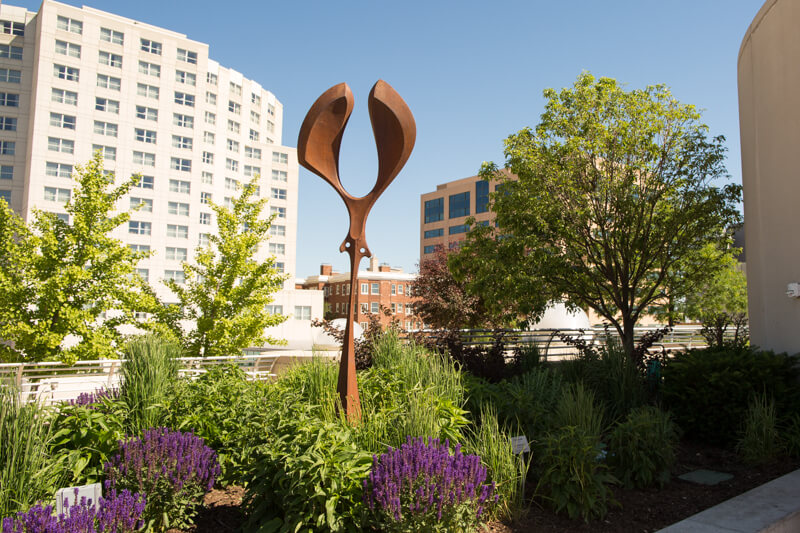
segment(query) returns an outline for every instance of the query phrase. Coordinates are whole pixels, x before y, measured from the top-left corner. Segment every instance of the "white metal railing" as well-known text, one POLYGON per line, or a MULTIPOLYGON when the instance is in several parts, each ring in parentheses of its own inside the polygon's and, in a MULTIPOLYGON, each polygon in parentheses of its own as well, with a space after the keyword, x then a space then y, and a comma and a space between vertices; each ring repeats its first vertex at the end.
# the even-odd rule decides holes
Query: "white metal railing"
MULTIPOLYGON (((120 368, 123 360, 106 360, 79 361, 72 365, 56 362, 28 363, 0 363, 0 383, 13 384, 19 390, 22 401, 36 400, 46 404, 75 399, 82 393, 93 392, 98 389, 119 387, 120 383, 120 368)), ((230 363, 236 364, 245 372, 249 379, 258 380, 267 380, 274 377, 273 371, 276 361, 281 357, 289 354, 276 353, 270 354, 198 358, 179 358, 179 375, 195 377, 207 371, 210 367, 230 363)))

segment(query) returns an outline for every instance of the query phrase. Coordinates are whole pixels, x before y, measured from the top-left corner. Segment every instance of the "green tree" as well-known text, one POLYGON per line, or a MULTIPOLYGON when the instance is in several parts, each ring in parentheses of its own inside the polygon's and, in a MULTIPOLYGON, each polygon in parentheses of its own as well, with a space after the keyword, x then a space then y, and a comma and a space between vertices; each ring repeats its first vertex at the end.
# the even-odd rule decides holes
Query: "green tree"
POLYGON ((34 209, 31 223, 27 226, 4 202, 0 202, 0 262, 4 266, 0 275, 0 338, 12 342, 0 344, 0 357, 7 361, 27 361, 59 360, 69 364, 77 360, 116 357, 123 339, 118 326, 147 326, 136 319, 135 312, 154 310, 156 302, 149 287, 136 273, 136 265, 145 254, 134 252, 120 241, 110 236, 112 231, 129 220, 129 212, 115 213, 117 201, 128 192, 136 176, 116 188, 104 173, 102 158, 97 154, 85 167, 78 166, 73 176, 77 185, 65 207, 70 222, 59 219, 55 214, 34 209))
POLYGON ((197 247, 194 264, 184 263, 185 284, 180 284, 173 280, 164 281, 178 298, 178 305, 165 307, 162 318, 182 341, 185 352, 190 356, 220 356, 241 354, 243 349, 253 345, 276 344, 283 342, 265 335, 264 328, 282 323, 287 317, 268 313, 266 305, 272 302, 272 294, 281 289, 286 276, 277 271, 272 256, 259 264, 254 259, 254 255, 267 238, 273 217, 265 218, 261 217, 266 200, 254 200, 257 176, 243 190, 234 200, 231 208, 210 203, 216 217, 218 232, 211 235, 208 245, 197 247), (192 328, 185 330, 182 324, 192 324, 192 328))
MULTIPOLYGON (((691 105, 680 104, 662 84, 625 92, 614 80, 582 73, 572 88, 544 90, 546 102, 539 126, 513 133, 505 142, 506 167, 518 180, 505 179, 494 164, 483 165, 483 178, 504 180, 502 192, 491 195, 498 228, 476 227, 461 252, 468 256, 477 250, 480 269, 489 273, 495 265, 498 271, 513 277, 526 290, 514 290, 515 283, 506 283, 512 298, 538 312, 536 306, 526 305, 531 287, 542 287, 542 293, 566 299, 570 304, 593 309, 617 330, 627 354, 634 356, 634 325, 650 304, 662 295, 668 276, 682 258, 727 237, 726 231, 741 219, 735 205, 740 201, 741 186, 731 184, 716 186, 715 181, 725 177, 723 137, 708 138, 708 127, 700 122, 700 113, 691 105)), ((701 261, 685 265, 693 278, 705 267, 701 261)), ((468 270, 470 261, 461 264, 468 270)))

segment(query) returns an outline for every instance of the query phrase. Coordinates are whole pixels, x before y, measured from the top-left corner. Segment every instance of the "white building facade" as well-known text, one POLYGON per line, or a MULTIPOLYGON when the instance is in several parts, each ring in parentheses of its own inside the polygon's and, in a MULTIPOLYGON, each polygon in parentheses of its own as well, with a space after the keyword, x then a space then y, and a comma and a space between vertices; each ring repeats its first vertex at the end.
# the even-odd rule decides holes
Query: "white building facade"
POLYGON ((258 174, 259 196, 268 199, 267 212, 275 215, 269 240, 259 251, 258 261, 274 255, 277 267, 290 275, 282 292, 276 295, 273 310, 297 318, 271 332, 274 336, 290 337, 310 326, 310 318, 322 317, 322 296, 294 290, 297 232, 298 166, 295 148, 282 146, 282 104, 256 82, 209 59, 209 46, 171 31, 87 7, 80 8, 45 0, 37 14, 15 6, 0 5, 0 195, 27 221, 35 208, 67 216, 64 207, 72 193, 74 168, 101 150, 106 170, 124 179, 136 173, 142 176, 118 208, 125 210, 139 206, 128 224, 117 229, 114 236, 133 247, 153 254, 139 264, 140 272, 167 302, 175 298, 160 280, 167 278, 182 280, 181 262, 193 260, 194 252, 217 228, 208 200, 227 205, 240 187, 258 174))

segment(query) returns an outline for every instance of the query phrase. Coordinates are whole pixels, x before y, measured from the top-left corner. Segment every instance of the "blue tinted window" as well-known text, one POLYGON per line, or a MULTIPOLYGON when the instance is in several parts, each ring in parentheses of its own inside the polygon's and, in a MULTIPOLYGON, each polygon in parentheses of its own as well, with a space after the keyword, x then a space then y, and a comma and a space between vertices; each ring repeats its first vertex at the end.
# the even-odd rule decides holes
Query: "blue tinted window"
POLYGON ((465 233, 469 231, 469 226, 465 224, 461 225, 453 226, 449 227, 449 235, 465 233))
POLYGON ((444 198, 438 198, 431 200, 425 202, 424 211, 424 217, 425 223, 440 221, 444 219, 443 212, 444 214, 443 204, 444 198))
POLYGON ((443 228, 440 228, 432 230, 428 230, 424 232, 424 238, 427 239, 432 238, 439 237, 444 235, 444 231, 443 228))
POLYGON ((477 225, 480 226, 489 226, 490 222, 487 220, 478 222, 477 221, 477 225))
POLYGON ((454 218, 466 216, 470 215, 470 193, 468 192, 461 193, 449 196, 449 218, 454 218))
POLYGON ((489 195, 489 182, 482 180, 477 182, 476 183, 476 202, 475 213, 483 213, 488 211, 489 195))
POLYGON ((424 246, 424 254, 430 254, 435 252, 436 246, 434 245, 424 246))

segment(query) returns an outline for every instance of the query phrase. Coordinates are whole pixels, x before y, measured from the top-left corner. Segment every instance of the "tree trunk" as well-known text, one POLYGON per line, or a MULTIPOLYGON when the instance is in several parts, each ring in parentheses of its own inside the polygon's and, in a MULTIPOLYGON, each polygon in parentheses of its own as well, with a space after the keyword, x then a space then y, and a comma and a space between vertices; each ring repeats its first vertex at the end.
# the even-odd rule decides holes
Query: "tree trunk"
POLYGON ((623 348, 628 358, 633 359, 634 355, 635 342, 634 335, 634 329, 635 323, 630 316, 622 316, 622 323, 623 329, 621 339, 623 348))
POLYGON ((674 302, 672 296, 668 296, 668 325, 670 328, 674 327, 674 317, 675 307, 674 302))

